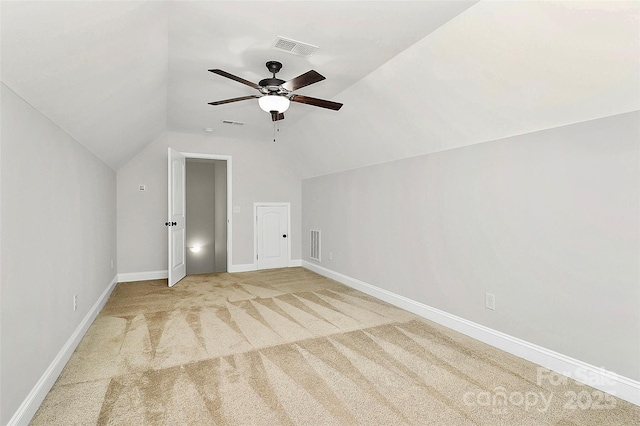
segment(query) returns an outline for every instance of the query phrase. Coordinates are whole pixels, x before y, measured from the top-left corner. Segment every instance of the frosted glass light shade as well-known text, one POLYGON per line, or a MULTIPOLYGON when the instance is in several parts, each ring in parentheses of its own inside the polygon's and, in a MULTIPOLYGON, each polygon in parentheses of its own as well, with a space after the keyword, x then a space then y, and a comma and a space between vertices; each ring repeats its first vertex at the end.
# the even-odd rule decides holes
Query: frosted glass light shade
POLYGON ((277 95, 266 95, 258 98, 259 105, 262 110, 266 112, 277 111, 278 113, 282 113, 286 111, 290 105, 290 101, 286 97, 277 95))

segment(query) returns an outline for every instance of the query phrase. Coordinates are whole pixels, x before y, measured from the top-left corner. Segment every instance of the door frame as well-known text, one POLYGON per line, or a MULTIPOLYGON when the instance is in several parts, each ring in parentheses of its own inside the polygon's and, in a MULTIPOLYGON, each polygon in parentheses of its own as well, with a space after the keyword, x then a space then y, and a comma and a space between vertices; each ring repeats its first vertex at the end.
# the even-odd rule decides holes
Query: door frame
POLYGON ((258 270, 258 261, 257 257, 258 253, 258 232, 257 225, 258 217, 257 213, 258 207, 273 207, 278 206, 287 208, 287 250, 288 252, 287 267, 291 266, 291 215, 290 202, 254 202, 253 209, 253 215, 254 219, 253 223, 254 233, 254 251, 253 256, 254 270, 258 270))
MULTIPOLYGON (((227 165, 227 242, 227 272, 232 272, 232 243, 233 239, 232 226, 232 156, 228 155, 211 154, 203 153, 179 152, 188 159, 200 159, 221 160, 226 161, 227 165)), ((186 252, 185 254, 185 260, 186 258, 186 252)))

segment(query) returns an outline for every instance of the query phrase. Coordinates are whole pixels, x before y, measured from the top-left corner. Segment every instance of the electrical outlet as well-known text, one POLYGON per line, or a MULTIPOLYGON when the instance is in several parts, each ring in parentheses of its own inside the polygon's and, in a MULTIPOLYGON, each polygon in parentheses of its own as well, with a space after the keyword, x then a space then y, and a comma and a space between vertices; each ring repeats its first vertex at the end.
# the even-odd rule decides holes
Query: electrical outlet
POLYGON ((111 268, 112 270, 114 267, 114 262, 112 258, 110 262, 111 268))
POLYGON ((77 311, 77 301, 78 295, 76 294, 74 294, 73 299, 73 310, 76 311, 77 311))
POLYGON ((491 310, 495 310, 495 295, 491 293, 485 293, 485 306, 486 308, 491 310))
POLYGON ((329 260, 331 261, 333 260, 333 256, 331 251, 329 251, 329 260))

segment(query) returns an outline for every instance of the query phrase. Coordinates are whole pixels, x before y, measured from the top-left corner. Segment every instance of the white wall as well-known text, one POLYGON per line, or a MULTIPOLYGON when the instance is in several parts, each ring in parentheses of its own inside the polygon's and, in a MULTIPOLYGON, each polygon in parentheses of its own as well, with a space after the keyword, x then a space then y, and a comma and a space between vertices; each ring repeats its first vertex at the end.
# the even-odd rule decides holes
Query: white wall
POLYGON ((1 231, 0 246, 2 263, 1 274, 1 388, 2 394, 0 424, 7 423, 79 326, 94 304, 113 281, 116 269, 111 267, 111 259, 116 260, 116 173, 58 127, 2 84, 1 131, 1 231), (78 294, 78 310, 73 312, 73 294, 78 294))
MULTIPOLYGON (((254 264, 253 203, 274 201, 291 202, 292 230, 300 230, 301 200, 301 179, 282 158, 274 152, 272 143, 177 133, 167 133, 159 138, 118 171, 118 273, 139 273, 167 270, 167 231, 164 225, 167 213, 167 146, 182 152, 227 155, 232 156, 232 187, 233 205, 240 207, 240 213, 233 213, 232 265, 254 264), (138 191, 139 184, 146 184, 146 192, 138 191)), ((292 237, 292 259, 300 259, 300 235, 296 232, 292 237)))
POLYGON ((638 381, 640 377, 640 286, 639 273, 640 175, 639 171, 640 113, 634 112, 330 175, 303 180, 303 259, 309 261, 309 228, 322 230, 322 266, 441 310, 638 381), (496 294, 496 311, 484 309, 485 291, 496 294))

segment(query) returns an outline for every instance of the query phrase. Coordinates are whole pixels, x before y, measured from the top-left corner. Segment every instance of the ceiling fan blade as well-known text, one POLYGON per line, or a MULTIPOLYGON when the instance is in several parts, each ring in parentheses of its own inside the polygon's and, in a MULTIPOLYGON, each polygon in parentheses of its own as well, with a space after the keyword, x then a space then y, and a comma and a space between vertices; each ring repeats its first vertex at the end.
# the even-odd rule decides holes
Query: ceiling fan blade
POLYGON ((240 77, 234 75, 222 70, 218 69, 210 69, 208 71, 236 81, 249 86, 256 89, 261 89, 261 87, 257 84, 244 79, 240 77))
POLYGON ((284 113, 279 113, 276 111, 272 111, 271 113, 272 121, 276 121, 283 120, 284 118, 284 113))
POLYGON ((301 75, 282 84, 283 88, 289 91, 294 91, 303 87, 316 83, 325 79, 325 77, 313 70, 308 71, 308 72, 301 75))
POLYGON ((306 96, 300 95, 294 95, 289 99, 294 102, 302 103, 324 108, 335 110, 339 110, 343 105, 343 104, 331 101, 324 100, 306 96))
POLYGON ((258 98, 261 96, 259 95, 248 95, 250 96, 245 96, 241 97, 228 99, 219 101, 211 102, 207 103, 210 105, 220 105, 228 103, 246 100, 251 99, 258 98))

